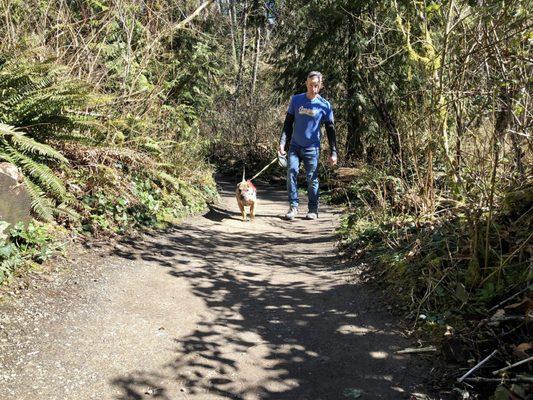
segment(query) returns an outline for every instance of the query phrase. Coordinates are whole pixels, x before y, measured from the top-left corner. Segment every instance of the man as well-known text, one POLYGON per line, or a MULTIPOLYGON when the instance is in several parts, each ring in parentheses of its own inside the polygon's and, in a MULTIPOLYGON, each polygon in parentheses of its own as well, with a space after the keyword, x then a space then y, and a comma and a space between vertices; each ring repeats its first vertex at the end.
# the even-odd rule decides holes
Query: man
POLYGON ((289 220, 293 220, 297 216, 299 203, 297 187, 297 179, 300 163, 303 162, 305 168, 308 188, 308 212, 305 218, 315 220, 318 216, 319 187, 318 176, 318 163, 320 151, 321 124, 325 124, 330 150, 329 163, 334 166, 337 162, 337 150, 333 111, 330 103, 319 95, 322 84, 322 73, 313 71, 308 74, 306 81, 307 92, 295 95, 291 97, 282 132, 278 151, 281 155, 285 155, 288 149, 287 190, 290 207, 285 217, 289 220))

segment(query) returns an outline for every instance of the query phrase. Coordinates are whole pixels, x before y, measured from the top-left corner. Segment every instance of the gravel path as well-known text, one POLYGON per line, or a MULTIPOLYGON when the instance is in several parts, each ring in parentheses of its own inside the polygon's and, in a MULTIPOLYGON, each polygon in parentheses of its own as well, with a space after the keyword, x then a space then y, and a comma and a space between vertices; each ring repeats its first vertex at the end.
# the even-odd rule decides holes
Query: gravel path
POLYGON ((338 222, 336 209, 324 207, 318 221, 284 221, 279 217, 287 210, 284 191, 258 184, 260 202, 256 223, 242 223, 233 194, 233 183, 222 183, 222 201, 205 215, 190 218, 174 229, 116 243, 98 243, 77 252, 57 271, 32 279, 31 286, 0 303, 0 399, 62 400, 95 399, 282 399, 299 400, 424 398, 418 396, 426 368, 415 356, 398 356, 394 351, 414 344, 403 337, 392 317, 384 311, 372 293, 356 282, 348 283, 335 252, 333 230, 338 222))

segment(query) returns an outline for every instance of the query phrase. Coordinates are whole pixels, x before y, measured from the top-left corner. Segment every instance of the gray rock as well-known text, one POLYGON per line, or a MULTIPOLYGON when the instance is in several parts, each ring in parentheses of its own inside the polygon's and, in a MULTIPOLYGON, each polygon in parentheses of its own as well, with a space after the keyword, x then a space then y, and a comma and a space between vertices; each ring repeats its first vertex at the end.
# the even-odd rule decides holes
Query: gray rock
POLYGON ((30 210, 31 212, 31 197, 26 188, 23 182, 24 178, 22 174, 15 165, 3 161, 0 165, 0 220, 5 221, 13 225, 20 221, 27 222, 31 219, 30 210))

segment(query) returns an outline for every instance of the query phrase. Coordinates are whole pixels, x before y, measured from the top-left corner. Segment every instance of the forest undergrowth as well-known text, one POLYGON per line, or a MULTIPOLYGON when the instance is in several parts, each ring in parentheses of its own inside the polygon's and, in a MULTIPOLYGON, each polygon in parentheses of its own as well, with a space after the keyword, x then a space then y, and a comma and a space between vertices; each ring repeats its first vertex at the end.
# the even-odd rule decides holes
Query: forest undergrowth
POLYGON ((1 3, 0 42, 0 161, 16 166, 21 176, 20 180, 31 197, 31 214, 34 220, 28 224, 2 224, 0 243, 0 282, 10 277, 22 266, 41 262, 53 254, 54 240, 123 234, 132 229, 163 226, 202 209, 217 196, 212 166, 205 161, 210 141, 200 133, 201 118, 211 109, 214 97, 220 90, 217 80, 223 73, 224 58, 219 45, 203 27, 214 27, 206 17, 195 21, 197 29, 183 29, 179 22, 195 10, 193 4, 161 1, 148 6, 134 2, 71 2, 5 1, 1 3))
MULTIPOLYGON (((384 286, 421 340, 435 346, 436 359, 448 362, 435 376, 441 388, 461 399, 527 399, 531 394, 533 346, 530 339, 533 316, 533 157, 531 85, 533 73, 530 3, 526 0, 365 1, 359 0, 311 1, 303 0, 265 1, 241 0, 67 1, 3 0, 0 9, 0 160, 16 166, 32 199, 32 223, 4 231, 0 238, 0 280, 6 280, 20 265, 42 261, 58 250, 52 239, 62 234, 99 236, 122 234, 135 227, 160 226, 200 209, 216 195, 214 171, 229 171, 239 178, 245 164, 249 177, 274 158, 290 95, 305 91, 305 78, 310 70, 320 70, 325 78, 321 94, 334 105, 340 167, 333 172, 322 162, 320 172, 331 201, 346 207, 341 229, 341 250, 365 277, 384 286)), ((283 174, 270 169, 279 181, 283 174)))
MULTIPOLYGON (((499 198, 490 222, 467 206, 441 198, 435 214, 415 213, 417 197, 407 192, 401 180, 369 167, 349 169, 350 184, 340 186, 338 181, 332 180, 331 202, 344 204, 348 212, 340 227, 340 250, 348 260, 348 265, 365 281, 371 282, 381 289, 397 314, 405 318, 409 331, 421 340, 422 354, 426 348, 439 360, 432 372, 437 387, 443 390, 453 388, 458 398, 476 394, 482 398, 509 398, 511 392, 528 397, 529 383, 527 364, 504 372, 501 378, 490 375, 466 378, 472 390, 455 381, 482 359, 496 351, 487 364, 494 371, 528 358, 531 349, 529 323, 531 316, 531 256, 528 248, 531 237, 531 214, 524 196, 531 195, 530 188, 520 188, 499 198), (483 259, 487 254, 489 258, 485 267, 483 259)), ((346 170, 342 169, 336 178, 346 180, 346 170)))

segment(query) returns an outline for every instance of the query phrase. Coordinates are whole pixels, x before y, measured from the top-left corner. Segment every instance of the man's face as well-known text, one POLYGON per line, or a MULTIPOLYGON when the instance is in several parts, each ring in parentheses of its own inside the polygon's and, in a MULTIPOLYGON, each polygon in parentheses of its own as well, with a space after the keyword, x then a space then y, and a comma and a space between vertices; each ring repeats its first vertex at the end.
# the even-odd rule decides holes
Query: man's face
POLYGON ((319 77, 317 76, 312 76, 312 77, 306 79, 306 85, 308 94, 317 95, 321 89, 322 83, 319 77))

